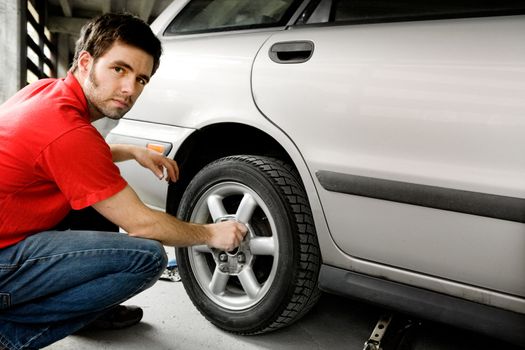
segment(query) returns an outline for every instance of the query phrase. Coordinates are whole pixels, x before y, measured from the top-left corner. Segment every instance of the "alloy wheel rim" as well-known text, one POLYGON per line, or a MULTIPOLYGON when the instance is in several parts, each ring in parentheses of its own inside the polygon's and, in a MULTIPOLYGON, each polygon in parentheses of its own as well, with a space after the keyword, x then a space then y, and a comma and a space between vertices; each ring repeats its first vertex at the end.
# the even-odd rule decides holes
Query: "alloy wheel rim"
POLYGON ((248 227, 248 232, 240 246, 231 252, 225 252, 203 245, 195 246, 188 248, 189 261, 196 280, 202 290, 215 304, 230 310, 241 310, 249 308, 259 303, 269 291, 276 274, 279 257, 279 245, 275 221, 267 205, 254 190, 239 182, 223 182, 210 187, 197 201, 191 216, 191 222, 206 223, 234 220, 244 223, 248 227))

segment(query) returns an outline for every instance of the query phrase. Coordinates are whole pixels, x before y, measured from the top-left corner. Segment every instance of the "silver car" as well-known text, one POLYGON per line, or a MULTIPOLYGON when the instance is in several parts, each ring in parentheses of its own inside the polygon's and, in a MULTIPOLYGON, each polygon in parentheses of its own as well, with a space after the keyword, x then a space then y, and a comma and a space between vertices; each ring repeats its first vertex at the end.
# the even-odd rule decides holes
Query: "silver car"
POLYGON ((239 249, 226 252, 199 246, 176 250, 180 273, 189 297, 206 318, 224 330, 242 334, 255 334, 274 330, 298 320, 317 302, 320 290, 360 298, 395 310, 488 333, 524 345, 525 341, 525 4, 519 1, 404 1, 203 0, 173 2, 152 26, 165 47, 161 66, 132 111, 108 136, 108 142, 133 143, 157 149, 178 161, 181 171, 180 182, 167 184, 155 182, 151 174, 130 162, 120 165, 123 174, 145 202, 186 220, 202 223, 236 220, 246 223, 250 231, 239 249))

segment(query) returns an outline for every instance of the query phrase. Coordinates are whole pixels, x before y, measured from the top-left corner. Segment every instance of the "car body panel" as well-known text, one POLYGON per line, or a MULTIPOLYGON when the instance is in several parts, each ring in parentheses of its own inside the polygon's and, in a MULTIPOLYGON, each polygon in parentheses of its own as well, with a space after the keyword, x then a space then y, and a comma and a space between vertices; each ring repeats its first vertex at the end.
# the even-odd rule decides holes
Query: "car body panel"
POLYGON ((272 33, 267 31, 255 31, 251 33, 239 33, 196 35, 164 38, 162 64, 129 115, 130 119, 150 121, 152 117, 150 100, 156 100, 153 119, 157 122, 168 125, 173 124, 175 119, 177 126, 196 128, 209 124, 227 121, 234 122, 249 120, 256 125, 258 119, 266 124, 266 122, 253 103, 250 84, 250 74, 254 57, 264 42, 272 33))
MULTIPOLYGON (((164 53, 159 69, 132 110, 109 135, 108 142, 154 140, 174 144, 168 156, 175 158, 180 149, 197 130, 225 122, 242 124, 266 133, 282 146, 298 171, 308 194, 324 264, 525 314, 525 225, 521 223, 329 191, 319 182, 318 171, 326 171, 516 198, 525 198, 524 122, 525 118, 525 46, 515 44, 524 30, 523 16, 362 25, 310 26, 300 29, 276 28, 163 37, 164 29, 188 1, 172 3, 152 26, 163 42, 164 53), (270 60, 268 53, 274 43, 298 40, 314 42, 314 55, 305 63, 280 65, 270 60)), ((119 165, 124 176, 145 202, 160 209, 166 207, 167 185, 131 161, 119 165)))
MULTIPOLYGON (((195 130, 184 128, 176 128, 165 125, 125 119, 121 119, 106 138, 106 142, 117 144, 121 143, 132 144, 144 147, 149 143, 155 143, 168 144, 172 146, 166 156, 172 158, 183 140, 195 130)), ((117 163, 121 173, 139 196, 147 205, 155 208, 164 210, 165 208, 168 184, 165 180, 160 180, 149 170, 140 166, 137 162, 125 161, 117 163)))
MULTIPOLYGON (((255 63, 252 76, 255 101, 262 112, 292 138, 302 153, 312 174, 325 170, 341 173, 525 199, 525 137, 525 46, 516 46, 518 36, 525 31, 525 16, 508 17, 306 28, 281 32, 272 36, 260 51, 255 63), (314 54, 307 62, 298 64, 277 64, 269 58, 268 52, 274 43, 310 40, 315 44, 314 54)), ((332 237, 339 248, 352 257, 418 272, 518 296, 525 296, 525 224, 327 191, 318 185, 319 192, 332 237)))

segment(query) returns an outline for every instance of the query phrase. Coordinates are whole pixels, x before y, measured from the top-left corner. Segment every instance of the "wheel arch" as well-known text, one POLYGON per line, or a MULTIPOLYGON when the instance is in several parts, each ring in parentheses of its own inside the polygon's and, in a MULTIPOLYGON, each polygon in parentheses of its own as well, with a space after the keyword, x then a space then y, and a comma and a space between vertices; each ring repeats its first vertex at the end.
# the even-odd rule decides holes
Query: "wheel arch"
POLYGON ((297 169, 296 165, 287 151, 275 138, 255 127, 238 123, 219 123, 206 126, 193 132, 179 147, 174 158, 178 163, 180 171, 180 179, 175 183, 170 183, 167 196, 166 211, 171 214, 176 214, 183 193, 193 177, 207 164, 222 157, 239 154, 263 155, 273 157, 285 161, 297 169))

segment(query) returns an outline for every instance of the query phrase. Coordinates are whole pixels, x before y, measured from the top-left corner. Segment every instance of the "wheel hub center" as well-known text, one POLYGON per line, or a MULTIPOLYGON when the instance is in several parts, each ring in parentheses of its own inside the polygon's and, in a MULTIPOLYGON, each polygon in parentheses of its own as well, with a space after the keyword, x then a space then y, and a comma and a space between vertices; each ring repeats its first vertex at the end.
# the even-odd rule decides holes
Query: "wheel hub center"
MULTIPOLYGON (((250 228, 248 224, 244 224, 248 227, 248 232, 245 237, 240 246, 230 251, 220 251, 213 255, 215 255, 218 268, 221 272, 230 274, 231 275, 236 275, 240 273, 246 265, 251 265, 252 257, 249 246, 250 234, 250 228)), ((236 215, 226 215, 215 220, 215 222, 233 221, 237 221, 236 215)))
POLYGON ((250 266, 252 262, 252 255, 250 251, 249 246, 247 242, 242 242, 239 247, 231 251, 226 252, 220 251, 217 255, 217 259, 216 259, 218 267, 221 272, 230 274, 231 275, 237 275, 242 271, 245 266, 250 266))

